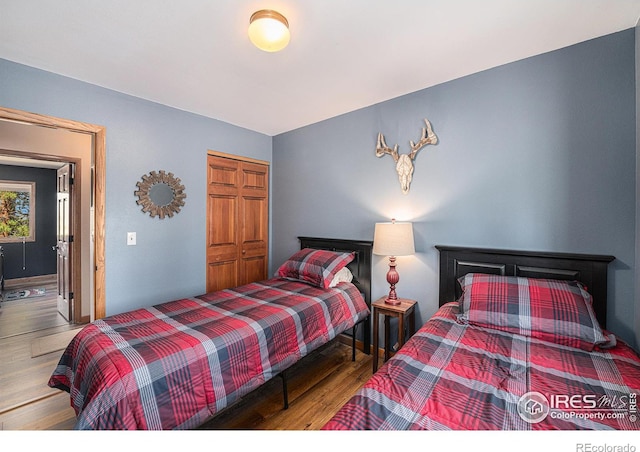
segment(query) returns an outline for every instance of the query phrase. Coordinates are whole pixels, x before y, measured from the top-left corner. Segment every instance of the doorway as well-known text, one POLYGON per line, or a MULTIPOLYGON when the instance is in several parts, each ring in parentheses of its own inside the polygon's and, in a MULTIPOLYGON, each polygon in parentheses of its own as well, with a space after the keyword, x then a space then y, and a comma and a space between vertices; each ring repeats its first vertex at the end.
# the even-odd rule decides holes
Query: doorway
POLYGON ((80 153, 73 154, 64 149, 53 153, 46 147, 34 149, 20 146, 20 132, 12 137, 16 141, 10 146, 1 146, 15 157, 72 162, 78 167, 77 176, 85 188, 83 196, 84 200, 78 203, 78 215, 91 220, 82 226, 82 234, 73 241, 76 245, 73 252, 79 265, 75 265, 72 276, 80 284, 74 295, 78 300, 76 322, 95 320, 106 316, 105 294, 104 242, 105 224, 105 150, 106 129, 101 126, 0 107, 0 125, 12 123, 37 127, 27 131, 31 133, 38 132, 45 128, 61 131, 83 133, 91 136, 91 145, 89 149, 80 153))
MULTIPOLYGON (((69 208, 74 204, 73 180, 70 176, 73 170, 73 164, 63 162, 39 160, 8 156, 0 148, 0 190, 7 190, 1 195, 3 204, 0 210, 3 220, 2 240, 3 262, 3 277, 6 281, 6 289, 2 293, 3 307, 8 307, 9 302, 32 306, 36 312, 24 312, 29 316, 36 315, 43 307, 34 302, 33 297, 44 297, 50 290, 54 304, 59 297, 58 306, 61 316, 70 323, 86 323, 86 319, 78 318, 73 308, 72 269, 73 228, 77 222, 72 220, 73 211, 69 208)), ((6 132, 6 128, 0 125, 0 133, 6 132)), ((90 141, 85 139, 84 143, 90 146, 90 141)), ((2 134, 0 142, 5 141, 2 134)))

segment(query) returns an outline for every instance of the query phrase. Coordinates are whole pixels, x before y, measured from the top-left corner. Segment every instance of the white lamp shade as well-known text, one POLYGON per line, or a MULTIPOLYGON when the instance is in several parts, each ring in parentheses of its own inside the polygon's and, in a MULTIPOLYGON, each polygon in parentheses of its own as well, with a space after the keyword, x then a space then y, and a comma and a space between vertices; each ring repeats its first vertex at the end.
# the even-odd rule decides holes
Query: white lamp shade
POLYGON ((253 14, 251 18, 248 33, 249 37, 253 44, 260 49, 269 52, 275 52, 281 50, 287 46, 290 40, 290 32, 288 26, 288 22, 285 17, 275 11, 267 10, 262 10, 253 14))
POLYGON ((384 223, 375 223, 373 253, 377 255, 398 256, 411 255, 415 253, 412 223, 406 222, 388 222, 384 223))

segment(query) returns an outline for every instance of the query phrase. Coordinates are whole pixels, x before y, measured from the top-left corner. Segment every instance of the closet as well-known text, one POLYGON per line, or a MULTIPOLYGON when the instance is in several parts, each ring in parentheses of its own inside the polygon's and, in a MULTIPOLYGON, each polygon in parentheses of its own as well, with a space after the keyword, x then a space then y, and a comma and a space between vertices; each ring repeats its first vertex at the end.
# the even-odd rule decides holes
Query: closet
POLYGON ((207 170, 207 213, 206 217, 207 257, 206 286, 207 292, 220 290, 260 280, 267 279, 268 263, 268 213, 269 163, 262 161, 209 151, 207 170))

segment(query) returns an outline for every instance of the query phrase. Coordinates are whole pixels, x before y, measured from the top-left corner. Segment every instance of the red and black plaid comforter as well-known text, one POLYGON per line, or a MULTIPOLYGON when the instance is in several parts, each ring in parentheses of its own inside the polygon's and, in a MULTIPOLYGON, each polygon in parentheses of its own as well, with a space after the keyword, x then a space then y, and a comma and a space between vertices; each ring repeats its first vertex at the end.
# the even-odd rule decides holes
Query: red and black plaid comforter
POLYGON ((109 317, 95 322, 82 329, 68 346, 49 381, 49 386, 69 391, 72 405, 77 413, 76 429, 183 429, 197 427, 214 414, 259 386, 309 353, 366 317, 370 313, 366 304, 355 285, 343 283, 332 289, 321 289, 302 283, 278 278, 209 294, 170 302, 109 317))
POLYGON ((457 303, 450 303, 442 307, 365 385, 326 425, 323 429, 383 429, 400 430, 423 429, 433 430, 456 429, 472 430, 605 429, 640 429, 640 418, 637 402, 640 397, 640 357, 622 342, 611 350, 589 352, 508 333, 456 323, 457 303))

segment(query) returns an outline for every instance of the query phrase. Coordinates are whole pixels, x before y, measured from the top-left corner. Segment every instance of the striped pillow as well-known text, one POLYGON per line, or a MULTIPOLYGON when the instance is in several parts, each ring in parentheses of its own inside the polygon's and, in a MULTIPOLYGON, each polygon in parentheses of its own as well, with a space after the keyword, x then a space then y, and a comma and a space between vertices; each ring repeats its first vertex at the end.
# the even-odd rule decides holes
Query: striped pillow
POLYGON ((302 281, 321 288, 329 288, 332 281, 338 272, 354 259, 354 253, 304 248, 293 255, 284 263, 278 269, 275 276, 289 279, 302 281))
POLYGON ((592 306, 592 297, 580 282, 469 273, 458 280, 463 290, 463 294, 458 301, 460 310, 457 320, 471 325, 500 330, 588 351, 592 351, 597 347, 606 347, 615 344, 615 338, 606 336, 597 321, 592 306))

